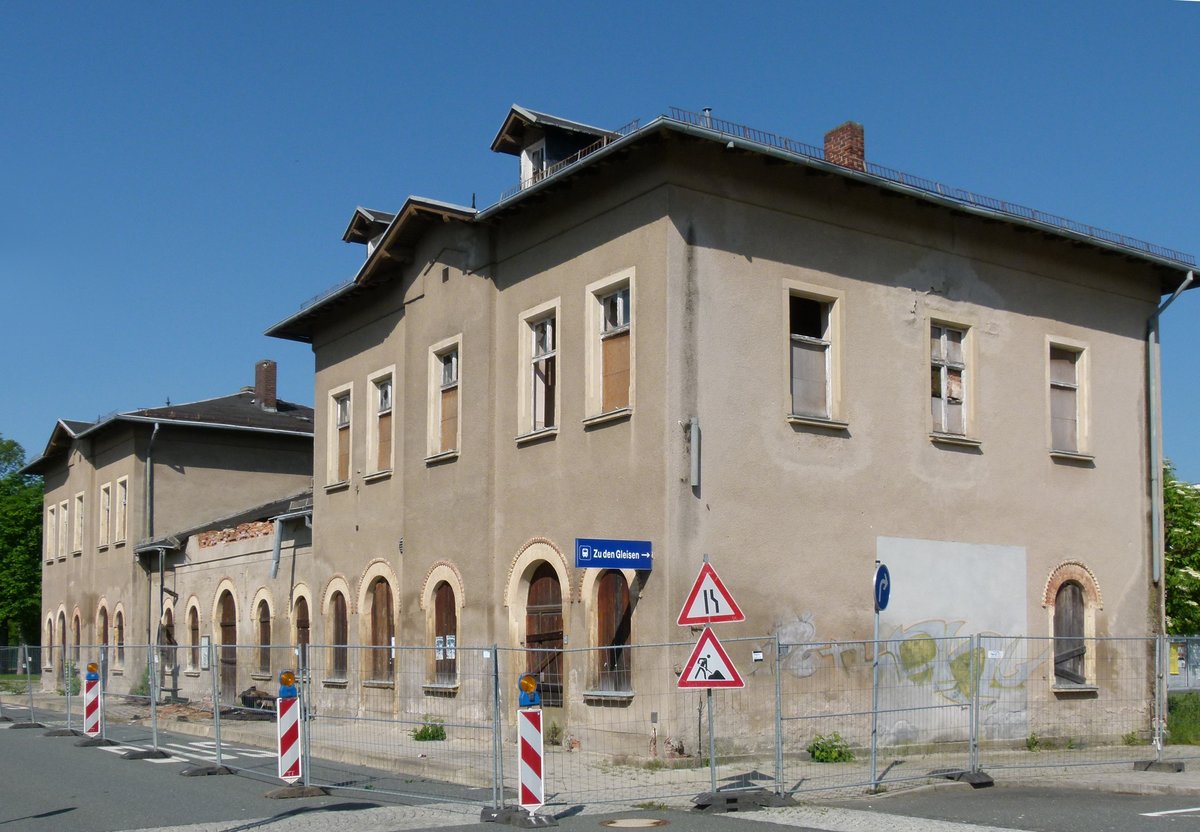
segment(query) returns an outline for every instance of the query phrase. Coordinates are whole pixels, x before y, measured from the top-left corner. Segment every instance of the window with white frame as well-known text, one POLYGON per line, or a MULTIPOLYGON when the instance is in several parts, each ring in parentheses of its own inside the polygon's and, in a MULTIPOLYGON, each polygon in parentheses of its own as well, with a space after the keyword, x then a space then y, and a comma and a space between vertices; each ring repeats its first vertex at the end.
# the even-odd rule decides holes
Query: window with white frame
POLYGON ((429 457, 458 452, 461 438, 461 399, 460 382, 461 336, 455 336, 431 346, 429 366, 430 388, 427 412, 429 422, 427 443, 429 457))
POLYGON ((589 326, 591 330, 587 345, 588 375, 587 416, 592 417, 621 412, 633 407, 635 385, 633 372, 635 344, 633 338, 636 323, 633 269, 589 285, 589 326))
POLYGON ((1083 350, 1051 343, 1049 347, 1049 379, 1051 450, 1078 454, 1083 449, 1081 425, 1081 380, 1080 369, 1082 362, 1083 350))
POLYGON ((560 300, 556 299, 522 312, 520 325, 519 362, 520 373, 519 390, 518 437, 550 430, 558 425, 559 400, 557 379, 558 373, 557 349, 559 338, 558 324, 560 300))
POLYGON ((529 428, 533 431, 541 430, 556 425, 556 319, 552 316, 538 321, 532 325, 531 387, 531 423, 529 428))
POLYGON ((57 524, 56 526, 56 506, 51 505, 46 508, 46 518, 43 530, 43 546, 46 561, 53 561, 57 550, 56 545, 57 524))
POLYGON ((369 442, 368 453, 375 473, 390 471, 393 466, 393 423, 394 393, 393 370, 389 369, 372 375, 369 379, 369 387, 372 396, 371 429, 368 436, 369 442))
POLYGON ((791 415, 832 419, 832 352, 833 344, 831 327, 833 302, 795 294, 789 294, 788 302, 791 415))
POLYGON ((59 503, 58 512, 59 516, 57 545, 58 549, 57 553, 59 558, 65 558, 67 553, 69 537, 69 505, 67 501, 63 501, 59 503))
POLYGON ((933 432, 954 435, 966 435, 968 422, 967 399, 966 330, 934 322, 930 329, 930 400, 933 432))
POLYGON ((125 541, 127 536, 128 512, 128 478, 120 478, 116 484, 114 535, 113 540, 118 543, 125 541))
POLYGON ((330 485, 348 482, 350 478, 351 454, 351 417, 352 401, 350 384, 329 392, 329 439, 327 467, 327 478, 330 485))
POLYGON ((106 483, 101 486, 99 495, 98 542, 98 547, 105 547, 109 545, 111 530, 112 496, 111 483, 106 483))
POLYGON ((80 553, 83 547, 85 516, 85 494, 79 491, 74 498, 74 521, 72 541, 72 553, 80 553))

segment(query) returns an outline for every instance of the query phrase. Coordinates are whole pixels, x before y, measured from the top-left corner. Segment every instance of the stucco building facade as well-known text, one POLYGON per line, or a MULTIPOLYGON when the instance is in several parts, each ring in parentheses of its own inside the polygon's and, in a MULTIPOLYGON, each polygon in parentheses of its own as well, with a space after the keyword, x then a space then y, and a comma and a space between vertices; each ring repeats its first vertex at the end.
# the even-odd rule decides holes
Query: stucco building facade
MULTIPOLYGON (((255 384, 227 397, 116 413, 93 422, 59 420, 42 455, 23 470, 42 476, 45 484, 42 584, 43 684, 60 687, 64 659, 79 665, 81 645, 108 645, 109 672, 124 676, 125 645, 143 645, 131 671, 134 686, 147 662, 144 645, 171 642, 186 623, 176 618, 188 599, 177 603, 176 568, 188 563, 175 534, 307 490, 311 483, 312 409, 276 398, 274 361, 257 363, 255 384)), ((208 612, 219 595, 203 603, 205 633, 212 621, 208 612)))
MULTIPOLYGON (((1152 634, 1160 628, 1161 587, 1153 580, 1155 468, 1147 322, 1190 272, 1190 257, 869 165, 861 128, 848 123, 827 136, 824 150, 682 112, 611 132, 514 106, 491 147, 520 159, 521 185, 484 211, 412 196, 396 214, 359 208, 343 238, 366 246, 366 260, 355 279, 274 326, 269 335, 311 343, 316 361, 311 599, 313 644, 345 637, 370 645, 489 645, 530 650, 525 667, 541 673, 549 704, 574 721, 662 684, 663 668, 638 667, 635 646, 695 639, 674 620, 706 554, 748 617, 735 633, 810 642, 871 638, 870 581, 877 559, 889 564, 895 588, 883 621, 885 638, 965 634, 1059 637, 1053 687, 1076 693, 1102 689, 1104 667, 1085 637, 1152 634), (636 541, 652 549, 652 569, 587 568, 576 556, 581 539, 636 541)), ((419 714, 422 695, 459 695, 454 675, 431 662, 423 690, 398 688, 377 702, 419 714)))

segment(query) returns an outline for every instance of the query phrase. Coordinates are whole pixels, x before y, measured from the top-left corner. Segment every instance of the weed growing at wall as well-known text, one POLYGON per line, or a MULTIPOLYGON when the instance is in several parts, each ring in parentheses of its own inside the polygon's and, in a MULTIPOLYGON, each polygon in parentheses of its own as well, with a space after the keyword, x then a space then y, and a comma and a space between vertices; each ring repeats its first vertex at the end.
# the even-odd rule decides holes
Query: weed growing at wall
POLYGON ((445 740, 447 736, 445 726, 440 720, 426 716, 423 724, 417 727, 412 730, 412 736, 415 741, 436 741, 445 740))
POLYGON ((813 761, 834 763, 854 761, 855 756, 846 740, 837 731, 827 735, 816 735, 806 748, 813 761))

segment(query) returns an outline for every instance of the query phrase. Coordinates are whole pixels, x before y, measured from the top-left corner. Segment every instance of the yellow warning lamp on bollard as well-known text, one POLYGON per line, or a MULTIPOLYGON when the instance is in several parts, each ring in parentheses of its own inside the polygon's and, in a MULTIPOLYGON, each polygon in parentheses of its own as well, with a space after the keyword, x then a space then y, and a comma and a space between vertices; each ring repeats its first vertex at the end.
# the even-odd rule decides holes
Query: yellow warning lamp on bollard
POLYGON ((292 699, 297 698, 298 694, 295 684, 296 680, 295 674, 290 670, 285 670, 280 673, 279 678, 280 685, 279 694, 279 699, 292 699))
POLYGON ((99 681, 99 676, 98 672, 99 668, 98 664, 94 662, 89 662, 86 666, 86 674, 85 679, 88 681, 99 681))
POLYGON ((519 705, 522 707, 527 707, 540 705, 541 701, 536 677, 531 674, 524 674, 519 681, 520 696, 519 705))

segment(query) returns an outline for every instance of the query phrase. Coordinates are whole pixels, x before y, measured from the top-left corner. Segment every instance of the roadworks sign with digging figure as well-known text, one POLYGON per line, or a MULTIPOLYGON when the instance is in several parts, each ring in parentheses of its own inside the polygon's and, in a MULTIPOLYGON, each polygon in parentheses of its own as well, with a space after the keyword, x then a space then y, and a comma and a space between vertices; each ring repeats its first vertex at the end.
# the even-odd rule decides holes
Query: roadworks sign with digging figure
POLYGON ((710 628, 705 628, 677 682, 677 688, 744 688, 744 681, 716 636, 710 628))

